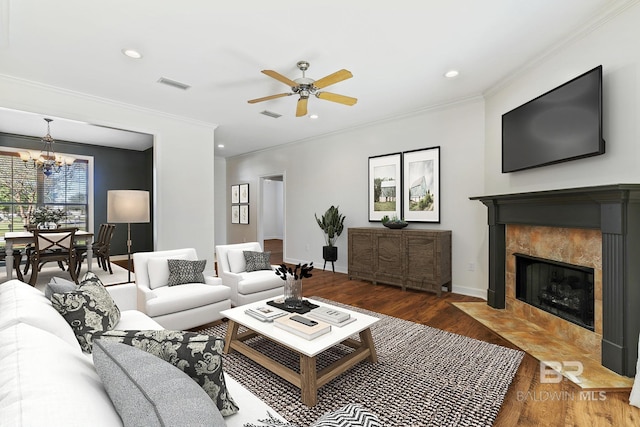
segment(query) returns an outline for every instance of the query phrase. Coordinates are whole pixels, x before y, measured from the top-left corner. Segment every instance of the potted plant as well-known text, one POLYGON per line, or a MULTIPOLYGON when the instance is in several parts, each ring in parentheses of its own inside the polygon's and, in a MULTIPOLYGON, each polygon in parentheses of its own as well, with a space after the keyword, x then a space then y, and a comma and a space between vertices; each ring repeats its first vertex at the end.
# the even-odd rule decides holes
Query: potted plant
POLYGON ((323 248, 323 258, 325 261, 325 267, 328 260, 332 263, 332 270, 335 272, 333 263, 337 260, 338 253, 337 248, 334 244, 337 239, 341 234, 344 228, 344 224, 345 216, 340 214, 338 207, 332 205, 319 219, 315 213, 314 215, 319 226, 324 233, 326 245, 323 248))
POLYGON ((29 224, 37 226, 39 228, 57 228, 60 221, 66 218, 67 214, 64 210, 60 209, 56 209, 47 206, 45 207, 38 208, 29 215, 29 224))

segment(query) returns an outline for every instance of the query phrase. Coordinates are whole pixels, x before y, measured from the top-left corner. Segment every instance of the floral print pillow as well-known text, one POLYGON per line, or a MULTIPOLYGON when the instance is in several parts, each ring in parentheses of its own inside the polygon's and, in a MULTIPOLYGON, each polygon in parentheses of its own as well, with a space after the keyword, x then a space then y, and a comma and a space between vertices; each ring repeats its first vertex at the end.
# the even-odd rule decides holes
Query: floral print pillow
POLYGON ((113 329, 120 320, 120 311, 107 290, 96 275, 91 272, 87 272, 79 286, 74 290, 63 293, 54 293, 51 298, 52 305, 64 318, 71 327, 83 351, 91 353, 93 336, 98 332, 103 332, 113 329))

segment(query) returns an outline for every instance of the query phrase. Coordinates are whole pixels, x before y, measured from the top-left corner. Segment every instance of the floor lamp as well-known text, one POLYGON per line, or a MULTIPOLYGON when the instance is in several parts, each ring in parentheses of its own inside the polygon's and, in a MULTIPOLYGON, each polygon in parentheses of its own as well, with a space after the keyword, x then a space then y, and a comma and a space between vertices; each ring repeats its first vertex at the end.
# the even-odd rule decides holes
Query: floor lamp
POLYGON ((107 222, 112 223, 127 223, 127 243, 128 265, 128 283, 131 283, 131 223, 146 223, 150 222, 149 192, 138 190, 109 190, 107 194, 107 222))

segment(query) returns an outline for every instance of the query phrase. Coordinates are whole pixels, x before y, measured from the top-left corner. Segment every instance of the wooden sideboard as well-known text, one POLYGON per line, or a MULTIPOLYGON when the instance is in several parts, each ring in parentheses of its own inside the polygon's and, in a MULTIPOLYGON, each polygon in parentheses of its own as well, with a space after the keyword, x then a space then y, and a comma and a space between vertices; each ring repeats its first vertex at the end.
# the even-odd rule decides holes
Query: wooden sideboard
POLYGON ((348 228, 348 273, 350 280, 354 278, 371 281, 375 284, 381 283, 399 286, 404 290, 408 288, 435 292, 440 297, 443 285, 451 292, 451 230, 401 229, 391 229, 375 227, 348 228))

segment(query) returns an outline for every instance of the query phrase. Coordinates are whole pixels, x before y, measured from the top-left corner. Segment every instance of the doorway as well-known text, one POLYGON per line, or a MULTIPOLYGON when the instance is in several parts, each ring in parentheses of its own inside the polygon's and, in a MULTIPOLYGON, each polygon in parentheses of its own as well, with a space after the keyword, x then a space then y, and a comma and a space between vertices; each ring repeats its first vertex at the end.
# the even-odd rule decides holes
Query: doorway
POLYGON ((260 178, 260 192, 261 196, 260 211, 258 226, 258 239, 261 243, 265 251, 271 251, 271 264, 279 264, 283 262, 285 250, 285 236, 284 217, 285 207, 284 174, 275 174, 260 178))

